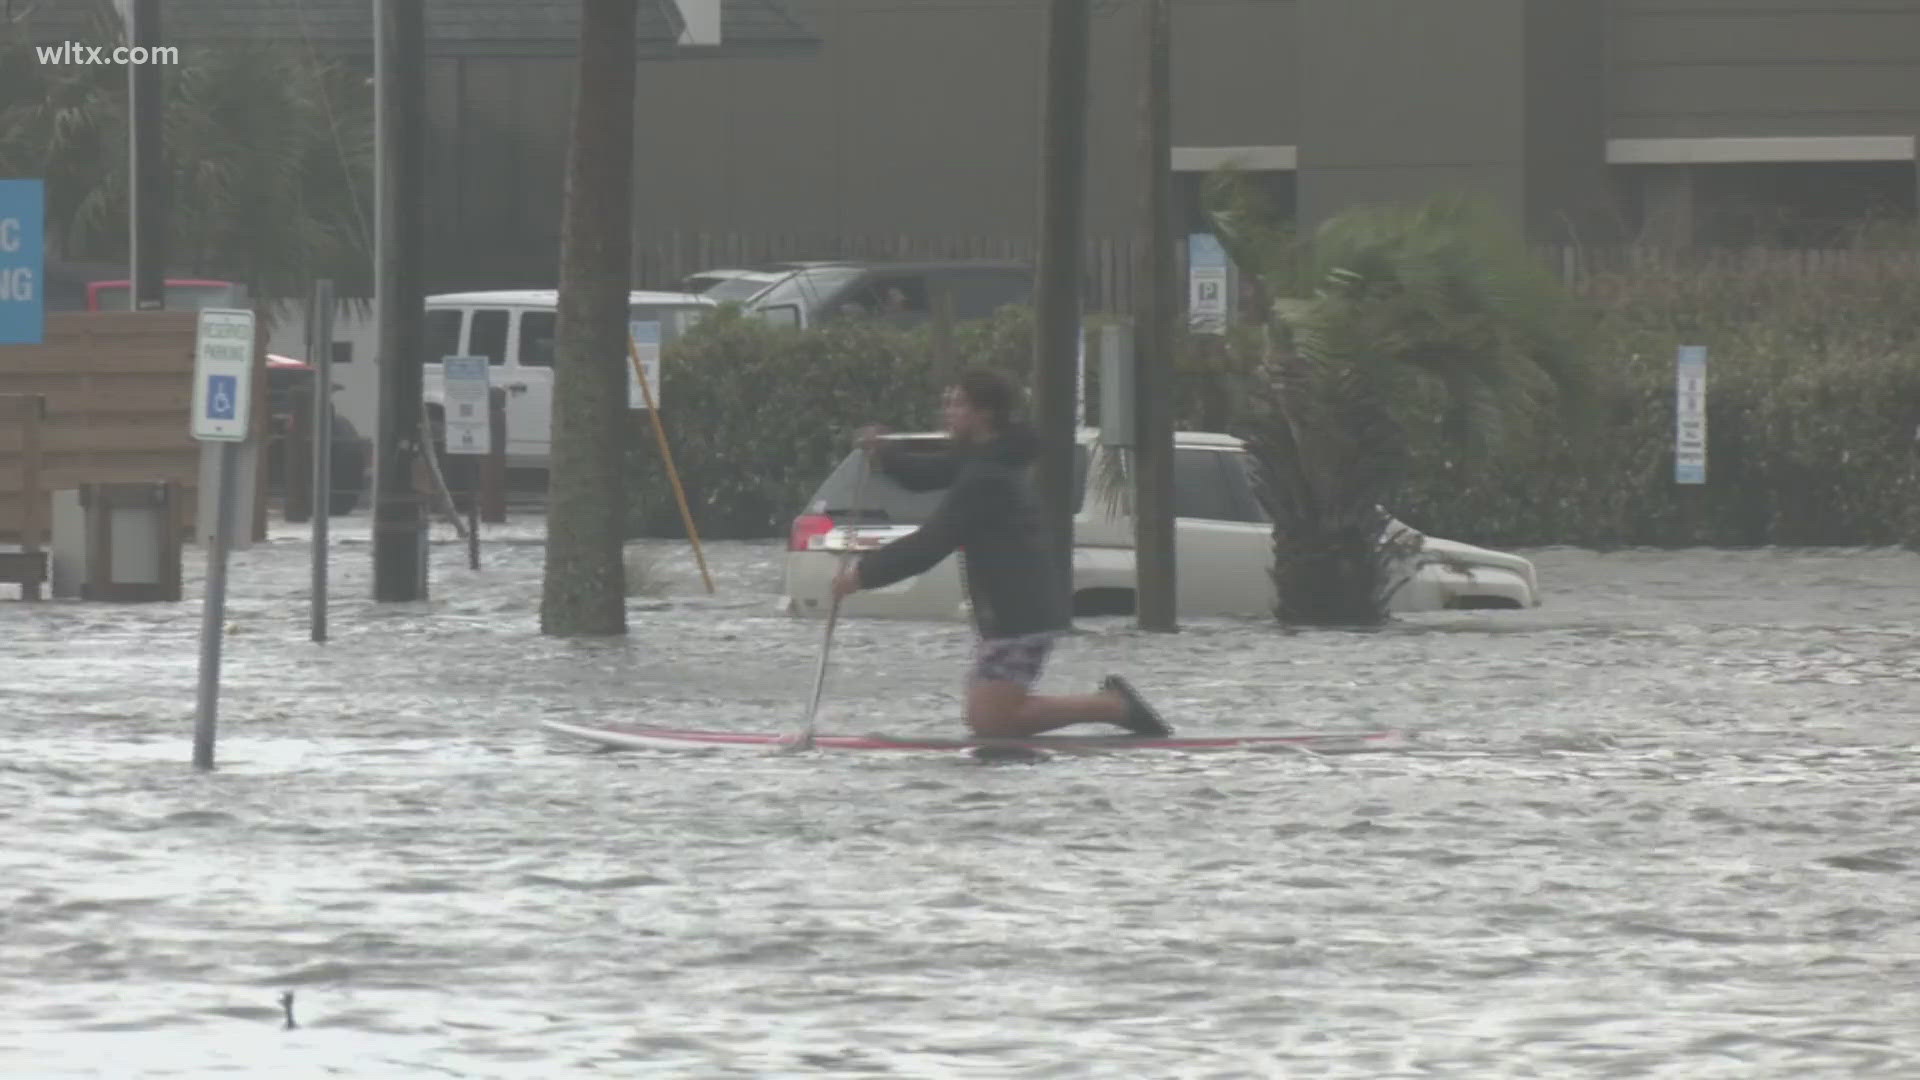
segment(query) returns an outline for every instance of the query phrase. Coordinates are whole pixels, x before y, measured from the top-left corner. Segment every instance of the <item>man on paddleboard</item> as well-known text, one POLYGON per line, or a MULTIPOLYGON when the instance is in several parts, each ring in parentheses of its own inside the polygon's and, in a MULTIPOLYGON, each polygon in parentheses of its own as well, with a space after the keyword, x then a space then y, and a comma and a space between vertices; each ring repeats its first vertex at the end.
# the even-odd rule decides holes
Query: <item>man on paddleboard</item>
POLYGON ((939 505, 918 529, 846 565, 831 585, 836 599, 862 589, 877 589, 925 572, 958 549, 979 640, 967 690, 965 719, 974 734, 986 738, 1021 738, 1076 724, 1111 723, 1143 737, 1168 737, 1172 730, 1122 677, 1110 674, 1098 693, 1042 697, 1031 692, 1059 634, 1069 626, 1070 615, 1047 553, 1045 528, 1025 470, 1035 455, 1038 438, 1029 426, 1012 419, 1017 392, 1011 380, 995 372, 975 368, 962 375, 943 397, 944 424, 953 444, 950 453, 909 455, 879 438, 879 427, 862 428, 859 442, 871 461, 903 487, 918 491, 947 489, 939 505))

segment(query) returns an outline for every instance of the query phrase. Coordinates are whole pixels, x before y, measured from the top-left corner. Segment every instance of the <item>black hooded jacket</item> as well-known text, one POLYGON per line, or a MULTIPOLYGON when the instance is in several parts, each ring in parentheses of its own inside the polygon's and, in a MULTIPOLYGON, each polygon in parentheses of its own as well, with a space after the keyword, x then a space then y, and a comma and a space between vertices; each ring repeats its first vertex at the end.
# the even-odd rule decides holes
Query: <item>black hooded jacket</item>
POLYGON ((981 637, 1000 638, 1064 629, 1070 624, 1064 585, 1051 568, 1038 502, 1025 474, 1038 446, 1033 429, 1016 423, 985 443, 960 445, 942 454, 904 452, 882 440, 876 465, 905 488, 922 491, 948 488, 940 504, 916 531, 862 557, 858 571, 863 589, 880 588, 929 570, 958 549, 964 561, 961 569, 981 637))

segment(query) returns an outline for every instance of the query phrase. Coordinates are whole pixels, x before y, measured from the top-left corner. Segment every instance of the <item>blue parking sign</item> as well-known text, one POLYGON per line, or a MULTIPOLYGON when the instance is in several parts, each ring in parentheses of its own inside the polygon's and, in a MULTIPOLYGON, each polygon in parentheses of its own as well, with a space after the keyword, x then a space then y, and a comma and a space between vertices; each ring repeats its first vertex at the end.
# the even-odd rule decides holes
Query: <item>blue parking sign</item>
POLYGON ((238 381, 236 376, 230 375, 213 374, 208 376, 206 403, 207 418, 217 420, 235 420, 238 395, 238 381))
POLYGON ((0 344, 42 344, 44 331, 44 242, 44 183, 39 179, 25 180, 0 180, 0 344))

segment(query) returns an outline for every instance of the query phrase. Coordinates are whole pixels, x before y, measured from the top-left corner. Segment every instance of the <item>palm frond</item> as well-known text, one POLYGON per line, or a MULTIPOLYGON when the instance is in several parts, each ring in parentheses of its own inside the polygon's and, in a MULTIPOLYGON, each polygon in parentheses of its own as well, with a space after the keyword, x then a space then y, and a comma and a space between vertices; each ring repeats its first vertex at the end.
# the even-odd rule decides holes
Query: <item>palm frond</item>
MULTIPOLYGON (((1385 619, 1391 590, 1419 537, 1386 535, 1389 518, 1380 505, 1409 465, 1413 430, 1435 430, 1477 456, 1498 447, 1509 430, 1559 409, 1576 416, 1585 400, 1587 369, 1565 295, 1508 225, 1482 203, 1443 198, 1418 207, 1365 208, 1335 217, 1315 231, 1307 272, 1292 280, 1268 270, 1296 294, 1273 303, 1250 423, 1261 493, 1275 522, 1277 613, 1286 622, 1370 623, 1385 619)), ((1284 251, 1237 255, 1248 264, 1289 268, 1300 251, 1227 197, 1215 218, 1241 248, 1265 242, 1284 251)))
POLYGON ((1132 447, 1106 447, 1106 452, 1095 455, 1096 465, 1090 478, 1090 489, 1098 498, 1103 511, 1108 517, 1125 518, 1133 514, 1133 494, 1132 447))
MULTIPOLYGON (((188 49, 164 74, 163 146, 168 162, 169 262, 172 267, 238 280, 261 302, 302 295, 315 277, 364 280, 370 260, 368 216, 372 175, 371 90, 344 67, 280 47, 239 50, 188 49)), ((67 258, 112 258, 124 254, 127 193, 127 117, 124 69, 83 65, 61 68, 37 64, 30 77, 0 69, 0 84, 24 89, 0 100, 0 171, 48 178, 49 240, 67 258)), ((76 0, 94 5, 93 45, 120 42, 120 22, 109 0, 76 0)))

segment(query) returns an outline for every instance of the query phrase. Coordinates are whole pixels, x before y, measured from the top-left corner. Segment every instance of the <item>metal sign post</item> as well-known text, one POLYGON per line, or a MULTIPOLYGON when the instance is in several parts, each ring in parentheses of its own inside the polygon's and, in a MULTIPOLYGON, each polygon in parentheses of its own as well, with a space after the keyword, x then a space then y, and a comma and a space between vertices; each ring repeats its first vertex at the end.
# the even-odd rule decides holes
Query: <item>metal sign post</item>
POLYGON ((1703 485, 1706 481, 1707 457, 1707 426, 1706 407, 1707 349, 1703 346, 1684 346, 1679 349, 1676 367, 1676 416, 1675 483, 1685 485, 1703 485))
MULTIPOLYGON (((490 399, 490 374, 488 357, 450 357, 442 358, 444 394, 444 442, 448 455, 483 456, 491 450, 490 399)), ((477 490, 469 493, 468 521, 469 569, 478 571, 479 567, 479 496, 477 490)))
POLYGON ((1101 390, 1100 424, 1100 443, 1110 447, 1133 447, 1135 440, 1135 383, 1133 327, 1115 322, 1101 326, 1100 368, 1101 390))
POLYGON ((37 179, 0 180, 0 344, 42 344, 44 331, 44 182, 37 179))
POLYGON ((1076 430, 1086 427, 1086 398, 1088 342, 1091 331, 1083 320, 1079 330, 1076 363, 1076 390, 1075 423, 1076 430))
POLYGON ((644 409, 649 413, 663 461, 707 591, 711 595, 714 589, 697 533, 675 466, 660 417, 661 400, 659 394, 661 343, 661 323, 654 321, 631 321, 629 325, 628 348, 630 362, 629 373, 629 409, 644 409))
POLYGON ((216 509, 209 545, 203 610, 196 724, 194 735, 193 762, 198 769, 211 770, 213 762, 225 600, 228 541, 232 527, 236 463, 239 446, 248 437, 255 338, 255 320, 253 311, 209 308, 199 311, 192 403, 191 435, 197 440, 220 443, 213 495, 216 509))
POLYGON ((308 319, 308 354, 314 371, 313 420, 312 502, 311 639, 317 644, 327 639, 328 551, 333 479, 331 473, 333 423, 332 384, 332 331, 334 308, 333 281, 322 280, 315 283, 308 319))

